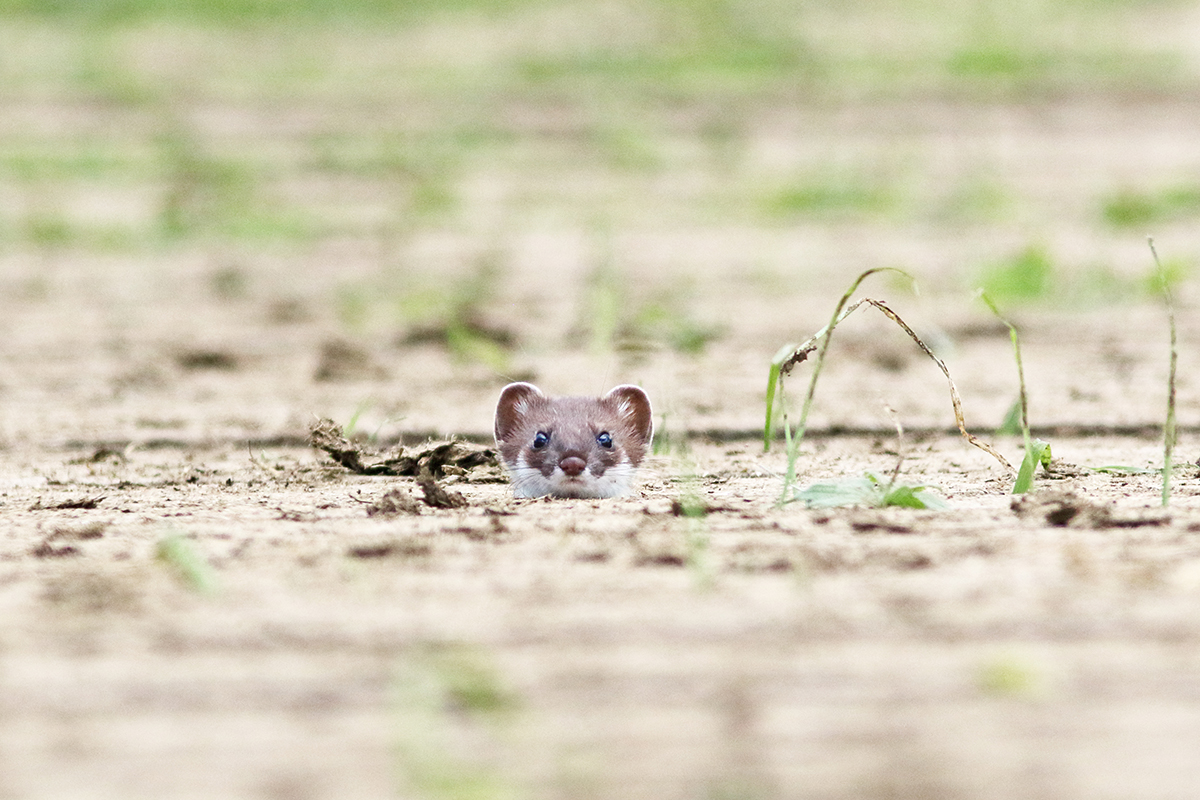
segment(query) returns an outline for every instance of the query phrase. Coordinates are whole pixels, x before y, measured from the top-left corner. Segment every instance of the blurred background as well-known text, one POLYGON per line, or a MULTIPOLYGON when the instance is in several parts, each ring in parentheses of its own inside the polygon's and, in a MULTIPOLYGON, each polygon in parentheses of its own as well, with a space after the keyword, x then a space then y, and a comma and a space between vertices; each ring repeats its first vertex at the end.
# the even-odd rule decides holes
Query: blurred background
MULTIPOLYGON (((917 279, 919 294, 897 277, 879 279, 866 293, 890 297, 958 370, 970 421, 996 426, 1016 394, 1006 333, 972 296, 981 286, 1025 328, 1036 421, 1119 424, 1158 420, 1162 400, 1144 390, 1165 373, 1165 332, 1146 235, 1154 233, 1182 309, 1190 304, 1188 277, 1200 250, 1200 4, 1175 0, 1022 0, 1001 5, 954 0, 855 0, 834 4, 764 0, 409 0, 2 0, 0 19, 0 377, 8 408, 0 436, 13 441, 294 436, 315 411, 389 435, 430 432, 488 433, 495 394, 508 379, 534 379, 555 393, 601 392, 620 380, 646 384, 662 412, 684 428, 748 431, 759 425, 767 362, 779 346, 815 333, 850 280, 868 267, 899 267, 917 279)), ((861 323, 828 373, 847 400, 816 411, 816 425, 888 425, 875 408, 881 379, 908 425, 952 423, 938 373, 917 365, 907 341, 861 323)), ((1180 421, 1200 418, 1184 369, 1180 421)))

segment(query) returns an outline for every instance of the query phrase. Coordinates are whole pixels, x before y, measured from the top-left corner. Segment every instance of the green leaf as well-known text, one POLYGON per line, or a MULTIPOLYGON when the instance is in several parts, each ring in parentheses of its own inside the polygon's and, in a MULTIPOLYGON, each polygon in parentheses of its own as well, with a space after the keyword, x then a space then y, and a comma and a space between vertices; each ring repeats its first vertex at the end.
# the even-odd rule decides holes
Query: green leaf
POLYGON ((1161 474, 1163 470, 1155 468, 1147 468, 1123 465, 1103 465, 1105 466, 1089 467, 1092 471, 1101 473, 1123 475, 1150 474, 1161 474))
POLYGON ((882 506, 896 506, 920 509, 935 509, 939 510, 948 508, 948 504, 940 498, 927 492, 926 487, 920 486, 915 487, 900 485, 893 488, 885 495, 882 506))
POLYGON ((794 499, 805 503, 808 508, 845 507, 859 505, 876 506, 877 485, 869 479, 865 478, 848 478, 835 483, 814 484, 803 490, 796 489, 794 499))
POLYGON ((859 506, 878 508, 894 506, 922 509, 944 509, 948 507, 944 500, 928 492, 925 486, 911 486, 900 484, 889 486, 882 484, 876 476, 868 473, 865 477, 847 478, 834 483, 814 484, 803 490, 794 491, 793 500, 804 502, 808 508, 825 508, 859 506))

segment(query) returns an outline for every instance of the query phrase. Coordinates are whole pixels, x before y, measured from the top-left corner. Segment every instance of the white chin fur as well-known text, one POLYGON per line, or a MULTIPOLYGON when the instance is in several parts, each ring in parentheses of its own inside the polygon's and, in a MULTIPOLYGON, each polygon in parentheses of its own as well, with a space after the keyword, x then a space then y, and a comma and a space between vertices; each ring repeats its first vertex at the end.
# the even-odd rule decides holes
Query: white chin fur
POLYGON ((569 498, 607 498, 623 495, 629 491, 635 469, 628 462, 609 467, 602 476, 598 477, 587 471, 573 480, 557 467, 549 479, 538 470, 528 466, 521 460, 514 466, 509 468, 515 496, 519 498, 531 498, 545 496, 569 498))

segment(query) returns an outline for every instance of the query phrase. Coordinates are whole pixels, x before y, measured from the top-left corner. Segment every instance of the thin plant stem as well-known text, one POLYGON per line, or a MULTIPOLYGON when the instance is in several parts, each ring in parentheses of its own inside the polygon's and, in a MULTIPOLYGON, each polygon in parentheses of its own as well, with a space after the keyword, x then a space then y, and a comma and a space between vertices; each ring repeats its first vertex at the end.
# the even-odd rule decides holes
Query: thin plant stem
POLYGON ((1160 261, 1152 237, 1148 237, 1148 244, 1157 269, 1162 295, 1167 310, 1170 346, 1166 418, 1164 425, 1164 444, 1162 502, 1163 507, 1169 506, 1173 466, 1173 450, 1177 440, 1176 405, 1177 337, 1173 298, 1168 276, 1160 261))
POLYGON ((892 421, 896 429, 897 439, 897 458, 896 463, 892 471, 885 495, 890 494, 898 481, 904 459, 904 430, 899 416, 895 410, 889 406, 885 404, 884 409, 892 421))
POLYGON ((997 306, 985 292, 980 291, 979 296, 1001 323, 1009 329, 1018 374, 1020 421, 1025 450, 1029 450, 1031 443, 1031 437, 1028 410, 1028 404, 1026 384, 1024 375, 1022 358, 1018 333, 1014 325, 1001 314, 997 306))
POLYGON ((1050 455, 1049 444, 1040 440, 1034 441, 1031 436, 1028 413, 1028 400, 1018 333, 1014 325, 1001 315, 998 308, 986 293, 980 291, 979 295, 993 313, 1009 330, 1018 372, 1020 423, 1023 437, 1024 457, 1012 489, 1013 494, 1024 494, 1032 488, 1035 474, 1039 463, 1049 464, 1050 455))

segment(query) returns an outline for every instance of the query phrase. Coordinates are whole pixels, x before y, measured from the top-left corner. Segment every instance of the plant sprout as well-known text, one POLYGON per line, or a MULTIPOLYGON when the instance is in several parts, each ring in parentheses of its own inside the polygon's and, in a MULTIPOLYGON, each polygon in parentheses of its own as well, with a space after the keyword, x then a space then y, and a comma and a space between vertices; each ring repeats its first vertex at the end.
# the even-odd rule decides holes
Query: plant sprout
POLYGON ((1014 325, 1004 317, 986 292, 981 290, 978 295, 999 320, 1008 328, 1013 347, 1018 374, 1019 390, 1019 398, 1017 406, 1019 410, 1019 426, 1022 434, 1025 454, 1012 490, 1012 494, 1024 494, 1032 488, 1034 474, 1039 463, 1048 467, 1051 460, 1051 448, 1048 442, 1031 438, 1028 416, 1028 400, 1018 333, 1014 325))
POLYGON ((1014 471, 1008 461, 991 446, 966 430, 959 394, 947 366, 894 310, 881 301, 865 297, 848 306, 846 305, 864 279, 878 272, 893 271, 910 278, 905 272, 891 268, 874 268, 861 273, 839 300, 827 325, 800 345, 783 347, 777 352, 770 365, 766 398, 766 414, 764 429, 764 449, 769 450, 773 431, 774 411, 777 402, 783 409, 783 426, 787 451, 787 463, 780 503, 787 502, 794 483, 800 447, 805 431, 815 392, 815 386, 825 359, 833 331, 840 323, 861 306, 866 305, 874 307, 899 326, 929 358, 933 360, 947 379, 957 425, 961 434, 968 442, 991 455, 1010 472, 1014 471), (799 419, 794 427, 789 424, 786 408, 783 403, 784 379, 796 365, 806 360, 815 351, 812 373, 799 419))

